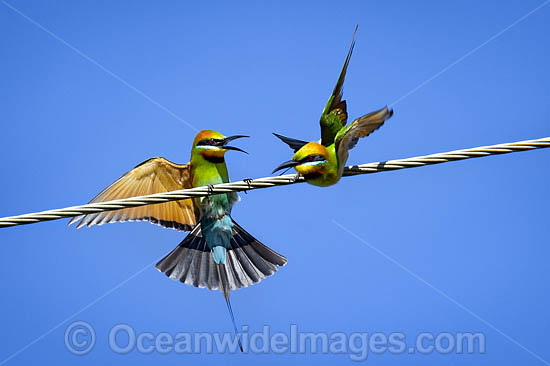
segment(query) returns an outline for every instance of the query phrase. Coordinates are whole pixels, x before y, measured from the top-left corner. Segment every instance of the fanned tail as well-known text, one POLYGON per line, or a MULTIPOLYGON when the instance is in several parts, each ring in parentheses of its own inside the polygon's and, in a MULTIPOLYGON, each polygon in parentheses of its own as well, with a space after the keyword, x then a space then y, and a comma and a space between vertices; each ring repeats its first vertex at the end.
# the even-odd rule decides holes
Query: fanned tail
POLYGON ((220 289, 226 301, 240 349, 244 350, 238 333, 234 315, 230 301, 230 291, 251 285, 258 282, 275 273, 279 268, 287 263, 287 259, 258 241, 233 220, 233 233, 227 253, 225 264, 216 264, 211 251, 202 233, 200 224, 196 226, 174 250, 157 263, 156 268, 174 280, 178 280, 192 286, 211 289, 220 289))
MULTIPOLYGON (((230 290, 235 290, 259 282, 275 273, 279 268, 287 263, 287 259, 258 241, 233 220, 233 233, 227 253, 224 275, 230 290)), ((171 278, 196 287, 213 289, 222 289, 222 280, 216 269, 216 264, 213 259, 210 249, 201 231, 201 226, 199 223, 174 250, 157 263, 156 268, 171 278)))
POLYGON ((229 282, 227 277, 226 268, 224 264, 216 264, 217 272, 220 279, 221 283, 220 289, 226 301, 226 304, 233 324, 235 337, 237 338, 238 342, 241 352, 244 352, 243 348, 238 331, 233 311, 230 300, 230 291, 229 282))

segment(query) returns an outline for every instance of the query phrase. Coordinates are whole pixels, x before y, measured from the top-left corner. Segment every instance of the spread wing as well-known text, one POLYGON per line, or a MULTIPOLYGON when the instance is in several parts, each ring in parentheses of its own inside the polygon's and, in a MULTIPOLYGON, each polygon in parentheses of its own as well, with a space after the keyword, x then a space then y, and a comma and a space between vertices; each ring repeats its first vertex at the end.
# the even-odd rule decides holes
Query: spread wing
POLYGON ((351 57, 355 42, 354 38, 357 31, 357 26, 356 26, 345 62, 340 74, 336 85, 324 109, 320 120, 321 132, 321 145, 328 146, 334 143, 336 135, 341 128, 346 125, 347 119, 347 108, 346 101, 342 100, 343 96, 343 86, 348 65, 351 57))
MULTIPOLYGON (((188 188, 192 188, 191 181, 192 181, 190 164, 180 165, 171 162, 161 157, 157 157, 148 160, 137 166, 99 193, 90 203, 100 202, 188 188)), ((107 223, 133 221, 148 221, 165 227, 179 230, 190 231, 196 224, 200 214, 192 199, 187 199, 163 203, 78 216, 70 220, 69 225, 81 220, 76 227, 100 225, 107 223)))
POLYGON ((354 121, 348 126, 342 129, 337 135, 335 139, 335 147, 339 162, 340 167, 342 170, 348 158, 348 151, 355 146, 359 138, 365 137, 382 126, 386 120, 390 118, 393 114, 393 110, 389 110, 387 106, 379 110, 371 113, 370 113, 359 118, 354 121))

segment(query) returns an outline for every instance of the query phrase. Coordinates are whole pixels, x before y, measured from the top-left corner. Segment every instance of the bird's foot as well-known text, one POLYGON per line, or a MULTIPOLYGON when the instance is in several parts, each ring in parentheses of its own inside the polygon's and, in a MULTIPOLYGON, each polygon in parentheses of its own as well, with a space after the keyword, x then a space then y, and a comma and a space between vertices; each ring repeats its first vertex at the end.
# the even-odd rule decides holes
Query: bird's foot
POLYGON ((210 183, 207 187, 208 191, 208 194, 212 195, 214 192, 214 186, 211 184, 210 183))
MULTIPOLYGON (((251 184, 253 181, 253 179, 251 178, 247 178, 243 179, 243 182, 247 183, 249 189, 251 188, 251 184)), ((244 190, 244 193, 247 194, 247 190, 244 190)))

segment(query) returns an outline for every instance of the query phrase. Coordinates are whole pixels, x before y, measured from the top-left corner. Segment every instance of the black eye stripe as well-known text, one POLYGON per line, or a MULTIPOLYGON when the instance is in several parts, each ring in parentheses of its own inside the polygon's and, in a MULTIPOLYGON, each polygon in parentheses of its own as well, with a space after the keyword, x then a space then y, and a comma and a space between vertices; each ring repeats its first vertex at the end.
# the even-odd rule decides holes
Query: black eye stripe
POLYGON ((322 155, 309 155, 299 161, 302 163, 309 162, 321 161, 325 161, 327 159, 322 155))
POLYGON ((202 140, 197 143, 197 146, 201 145, 204 146, 218 146, 222 144, 223 142, 223 140, 217 139, 204 139, 206 140, 202 140))

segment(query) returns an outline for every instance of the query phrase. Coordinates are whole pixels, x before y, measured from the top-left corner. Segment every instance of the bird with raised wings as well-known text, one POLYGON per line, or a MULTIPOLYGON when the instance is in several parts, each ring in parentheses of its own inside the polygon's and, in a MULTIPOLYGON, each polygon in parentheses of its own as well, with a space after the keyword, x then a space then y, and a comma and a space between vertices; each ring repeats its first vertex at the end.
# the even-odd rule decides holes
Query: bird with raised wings
MULTIPOLYGON (((235 222, 231 216, 232 205, 240 199, 235 192, 195 198, 85 215, 73 218, 68 225, 80 221, 76 227, 100 225, 107 223, 133 221, 148 221, 169 228, 190 232, 174 250, 157 263, 156 268, 171 278, 196 287, 220 290, 226 301, 236 334, 236 326, 229 298, 231 291, 254 284, 275 273, 279 267, 287 264, 287 259, 261 243, 235 222)), ((190 162, 183 165, 176 164, 161 157, 152 158, 140 164, 99 193, 90 203, 93 203, 182 189, 230 182, 224 156, 228 150, 245 151, 227 144, 231 141, 247 136, 236 136, 226 137, 217 131, 205 130, 198 133, 193 142, 190 162)))
POLYGON ((273 134, 291 147, 295 152, 291 160, 284 162, 274 169, 273 173, 279 170, 287 168, 294 168, 300 176, 303 176, 308 183, 319 186, 329 186, 337 183, 341 178, 350 150, 355 146, 359 138, 365 137, 382 126, 393 114, 393 110, 386 107, 358 118, 346 127, 348 115, 346 102, 343 98, 343 85, 347 69, 352 53, 355 41, 356 27, 347 56, 336 85, 322 113, 320 120, 321 138, 320 142, 310 142, 287 137, 275 133, 273 134))

